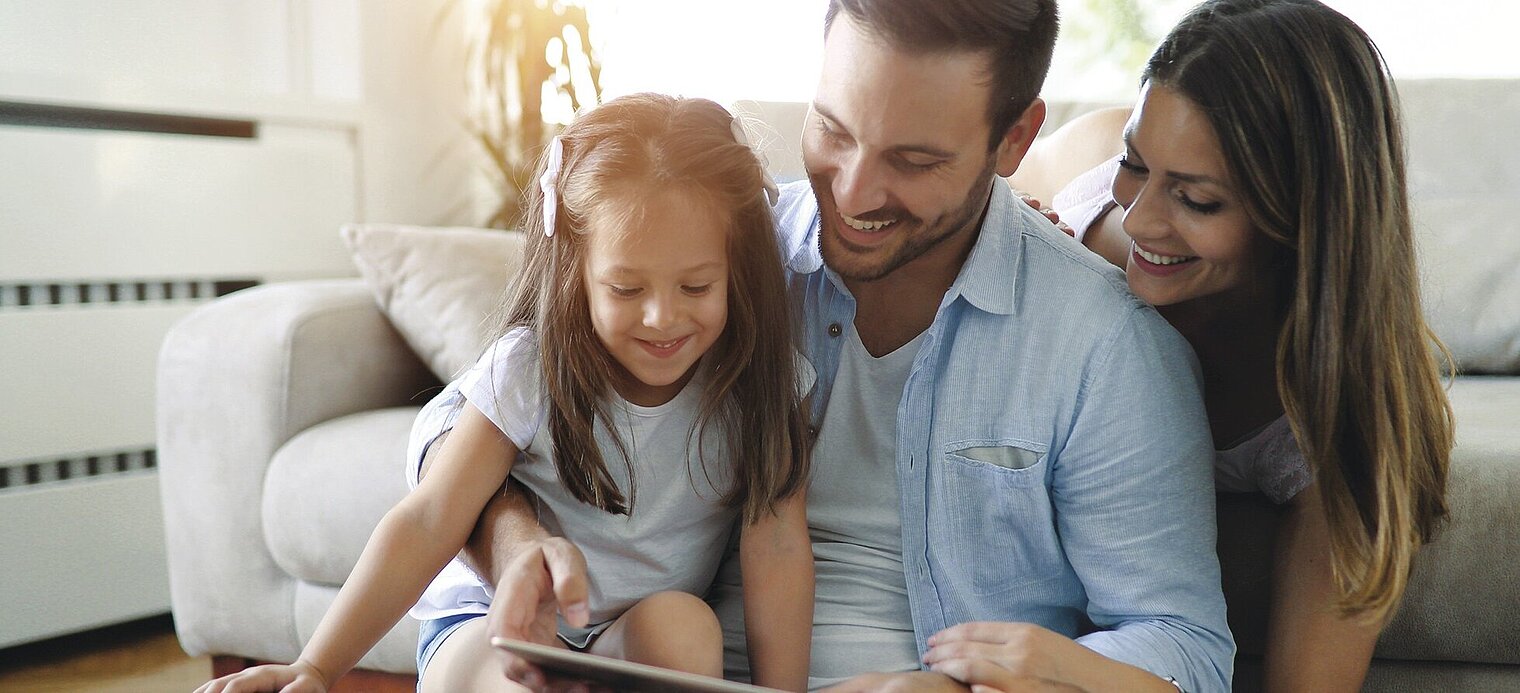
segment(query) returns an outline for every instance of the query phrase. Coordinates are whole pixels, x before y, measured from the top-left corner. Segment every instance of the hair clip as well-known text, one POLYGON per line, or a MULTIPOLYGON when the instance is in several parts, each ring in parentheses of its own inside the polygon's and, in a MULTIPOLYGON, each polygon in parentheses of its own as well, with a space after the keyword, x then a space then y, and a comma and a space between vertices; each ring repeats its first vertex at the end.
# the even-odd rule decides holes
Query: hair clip
POLYGON ((557 185, 563 162, 563 143, 560 137, 556 135, 549 146, 548 159, 544 172, 539 179, 539 185, 543 195, 543 209, 544 231, 545 236, 552 238, 554 234, 556 225, 558 204, 557 185))
MULTIPOLYGON (((779 188, 764 167, 764 161, 757 152, 756 157, 761 163, 763 192, 771 207, 778 203, 779 197, 779 188)), ((731 131, 736 142, 754 151, 739 117, 735 116, 731 120, 731 131)))

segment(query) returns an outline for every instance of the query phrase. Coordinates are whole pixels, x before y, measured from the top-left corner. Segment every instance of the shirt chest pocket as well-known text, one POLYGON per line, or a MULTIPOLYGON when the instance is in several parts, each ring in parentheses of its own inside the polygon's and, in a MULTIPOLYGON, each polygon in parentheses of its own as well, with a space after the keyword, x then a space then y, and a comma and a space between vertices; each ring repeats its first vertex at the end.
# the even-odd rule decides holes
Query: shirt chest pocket
POLYGON ((1016 440, 974 440, 945 444, 941 456, 928 467, 928 551, 940 575, 960 583, 960 587, 976 595, 994 595, 1030 582, 1047 579, 1065 570, 1046 481, 1049 464, 1046 445, 1016 440))

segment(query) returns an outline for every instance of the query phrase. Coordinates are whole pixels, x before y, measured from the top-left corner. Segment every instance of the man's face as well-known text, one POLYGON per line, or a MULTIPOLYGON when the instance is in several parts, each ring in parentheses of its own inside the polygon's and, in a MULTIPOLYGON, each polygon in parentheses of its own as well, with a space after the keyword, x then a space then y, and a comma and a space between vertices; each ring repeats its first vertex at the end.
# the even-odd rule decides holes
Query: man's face
POLYGON ((846 13, 838 14, 826 38, 822 75, 803 134, 804 163, 821 210, 820 248, 829 267, 848 280, 877 280, 924 256, 936 257, 943 252, 959 253, 969 246, 987 202, 993 171, 1011 175, 1028 144, 1009 137, 989 153, 987 55, 973 52, 918 54, 901 51, 856 25, 846 13))

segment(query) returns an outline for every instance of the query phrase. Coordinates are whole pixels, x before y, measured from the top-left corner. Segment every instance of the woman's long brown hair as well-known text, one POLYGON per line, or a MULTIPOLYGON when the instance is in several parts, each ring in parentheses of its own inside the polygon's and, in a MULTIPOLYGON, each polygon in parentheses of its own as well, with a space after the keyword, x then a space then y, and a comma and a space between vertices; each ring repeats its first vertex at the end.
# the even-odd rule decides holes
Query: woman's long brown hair
MULTIPOLYGON (((701 441, 708 426, 719 426, 735 469, 717 476, 727 480, 723 501, 739 507, 749 523, 804 486, 809 475, 805 423, 797 392, 791 322, 780 251, 763 186, 763 170, 754 152, 732 135, 733 115, 713 101, 639 93, 613 100, 578 117, 560 136, 564 161, 556 186, 559 196, 555 234, 548 238, 543 229, 544 194, 534 185, 527 201, 521 226, 527 238, 523 267, 510 290, 503 315, 503 330, 526 326, 539 342, 542 380, 549 406, 546 424, 553 441, 555 463, 562 482, 577 499, 612 513, 630 514, 637 494, 634 468, 625 442, 618 436, 606 404, 620 370, 593 331, 583 278, 589 218, 599 226, 636 234, 647 201, 677 189, 729 222, 728 318, 724 330, 698 367, 705 369, 699 416, 687 439, 701 441), (631 487, 621 490, 613 478, 593 433, 598 418, 605 424, 628 472, 631 487)), ((714 477, 704 458, 700 464, 710 484, 714 477)), ((541 161, 535 182, 546 166, 541 161)))
POLYGON ((1342 613, 1385 616, 1397 604, 1406 587, 1413 557, 1447 513, 1445 494, 1454 432, 1436 353, 1451 359, 1422 316, 1405 174, 1404 148, 1395 91, 1381 55, 1368 36, 1350 20, 1315 0, 1217 0, 1200 4, 1169 34, 1147 64, 1144 79, 1176 89, 1198 105, 1212 123, 1252 224, 1287 249, 1285 312, 1276 358, 1278 392, 1301 450, 1312 465, 1329 526, 1332 568, 1342 613))

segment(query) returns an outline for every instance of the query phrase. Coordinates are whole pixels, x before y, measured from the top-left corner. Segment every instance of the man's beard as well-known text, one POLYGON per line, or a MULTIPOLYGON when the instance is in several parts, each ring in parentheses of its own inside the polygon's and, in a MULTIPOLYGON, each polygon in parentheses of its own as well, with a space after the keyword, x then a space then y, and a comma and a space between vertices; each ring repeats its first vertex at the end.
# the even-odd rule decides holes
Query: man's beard
POLYGON ((928 252, 953 236, 979 223, 987 201, 988 180, 992 177, 995 160, 989 157, 984 169, 977 175, 964 197, 962 204, 928 223, 900 208, 882 208, 862 217, 866 221, 896 219, 893 225, 904 240, 886 259, 873 266, 856 260, 860 252, 836 230, 830 232, 831 225, 844 224, 833 201, 830 182, 820 176, 808 176, 816 199, 830 201, 827 205, 820 203, 821 218, 818 244, 826 265, 844 279, 863 282, 880 280, 928 252))

